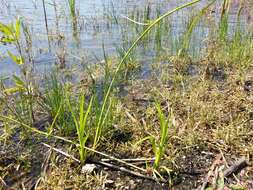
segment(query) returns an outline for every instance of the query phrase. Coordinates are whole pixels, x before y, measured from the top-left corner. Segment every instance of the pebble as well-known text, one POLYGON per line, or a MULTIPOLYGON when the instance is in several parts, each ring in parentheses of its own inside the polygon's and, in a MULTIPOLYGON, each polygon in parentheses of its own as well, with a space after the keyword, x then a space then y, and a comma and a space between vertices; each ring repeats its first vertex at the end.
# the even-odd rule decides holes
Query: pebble
POLYGON ((85 164, 82 168, 81 173, 84 174, 90 174, 94 172, 97 168, 98 167, 94 164, 85 164))

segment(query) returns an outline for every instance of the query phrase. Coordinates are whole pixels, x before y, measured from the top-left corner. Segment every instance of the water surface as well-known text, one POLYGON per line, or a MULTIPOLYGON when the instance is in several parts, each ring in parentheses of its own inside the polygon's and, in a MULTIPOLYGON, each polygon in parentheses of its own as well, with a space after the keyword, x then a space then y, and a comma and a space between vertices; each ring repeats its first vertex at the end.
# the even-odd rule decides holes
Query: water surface
MULTIPOLYGON (((153 19, 169 10, 190 1, 184 0, 175 1, 167 0, 99 0, 77 1, 78 23, 78 36, 74 38, 67 0, 46 0, 46 9, 50 38, 55 40, 51 41, 49 46, 43 11, 42 0, 0 0, 1 5, 0 12, 0 22, 9 23, 20 17, 29 28, 32 38, 34 62, 37 70, 42 71, 49 69, 55 62, 60 51, 68 52, 67 56, 70 62, 78 62, 78 59, 74 59, 72 55, 80 57, 85 57, 87 62, 97 62, 103 58, 103 45, 107 55, 118 55, 117 48, 124 47, 124 45, 130 42, 137 36, 140 31, 136 31, 132 23, 124 17, 131 17, 136 14, 141 21, 145 21, 145 14, 149 11, 149 18, 153 19), (59 43, 58 37, 62 37, 59 43)), ((172 42, 168 39, 180 37, 183 33, 191 15, 202 7, 206 5, 208 1, 204 0, 197 5, 183 10, 176 13, 169 18, 169 23, 170 33, 164 34, 163 41, 164 46, 172 42)), ((19 72, 19 68, 8 58, 3 57, 8 50, 15 52, 15 48, 11 46, 0 46, 1 57, 0 66, 0 71, 1 75, 9 75, 19 72)), ((195 52, 200 52, 204 41, 208 37, 209 27, 202 22, 195 31, 193 37, 195 52)), ((141 51, 137 54, 142 58, 154 57, 154 46, 150 46, 149 51, 141 51)), ((234 21, 236 16, 238 5, 235 3, 231 13, 230 25, 237 25, 234 21)), ((210 10, 210 14, 218 14, 220 8, 218 4, 213 10, 210 10)), ((246 17, 243 17, 241 21, 246 22, 246 17)))

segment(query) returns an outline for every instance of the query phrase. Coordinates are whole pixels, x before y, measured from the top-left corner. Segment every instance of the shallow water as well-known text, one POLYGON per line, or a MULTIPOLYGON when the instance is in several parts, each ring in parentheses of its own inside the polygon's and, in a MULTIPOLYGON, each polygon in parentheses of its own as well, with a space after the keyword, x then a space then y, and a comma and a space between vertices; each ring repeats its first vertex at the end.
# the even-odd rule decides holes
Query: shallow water
MULTIPOLYGON (((20 16, 27 26, 29 26, 33 42, 33 54, 35 61, 35 66, 38 71, 44 71, 50 68, 55 63, 57 51, 62 50, 64 46, 67 52, 69 61, 74 62, 79 61, 70 57, 73 55, 85 58, 87 62, 97 62, 103 58, 103 51, 102 46, 104 45, 107 55, 117 55, 116 47, 122 47, 124 42, 131 41, 139 33, 135 31, 132 23, 124 17, 139 13, 141 19, 143 16, 145 8, 150 7, 150 18, 156 18, 158 9, 161 14, 189 1, 185 0, 174 1, 164 0, 96 0, 85 1, 81 0, 77 1, 78 13, 78 29, 80 29, 77 38, 73 37, 72 27, 68 9, 67 0, 50 0, 46 1, 46 9, 49 28, 49 35, 53 38, 60 35, 64 36, 64 40, 59 44, 57 40, 50 41, 51 49, 49 47, 43 12, 42 0, 0 0, 0 21, 6 23, 13 21, 20 16)), ((172 29, 170 35, 176 36, 180 36, 183 32, 190 15, 196 10, 206 5, 207 1, 203 0, 202 2, 195 6, 176 13, 170 17, 170 26, 172 29)), ((198 52, 203 48, 202 43, 208 34, 208 26, 204 25, 200 25, 194 35, 195 51, 198 52)), ((0 75, 8 75, 19 72, 19 68, 8 58, 2 58, 0 62, 0 75)), ((152 45, 148 53, 143 51, 137 53, 141 57, 154 57, 153 47, 152 45)), ((15 47, 5 46, 0 46, 0 52, 6 53, 7 50, 15 51, 15 47)), ((232 10, 231 25, 236 24, 232 22, 233 18, 237 12, 232 10)), ((235 10, 237 5, 235 3, 235 10)), ((163 39, 168 40, 168 38, 163 39)))

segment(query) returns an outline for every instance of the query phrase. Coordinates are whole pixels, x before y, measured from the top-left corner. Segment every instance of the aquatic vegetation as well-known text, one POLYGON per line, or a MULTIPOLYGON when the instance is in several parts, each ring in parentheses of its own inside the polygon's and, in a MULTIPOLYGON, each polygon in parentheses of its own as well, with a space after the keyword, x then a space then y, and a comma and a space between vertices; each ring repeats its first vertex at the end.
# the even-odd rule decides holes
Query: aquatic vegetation
MULTIPOLYGON (((191 189, 201 186, 207 170, 220 152, 222 158, 216 168, 219 178, 207 187, 228 186, 224 179, 222 168, 233 162, 232 156, 244 155, 251 160, 252 152, 251 140, 253 79, 252 74, 253 49, 252 28, 248 22, 250 1, 207 1, 195 0, 168 10, 165 2, 142 4, 133 4, 125 9, 112 2, 105 4, 100 14, 90 20, 82 13, 81 1, 69 0, 60 7, 56 1, 46 4, 54 7, 47 9, 43 0, 44 17, 46 28, 45 34, 37 33, 37 28, 25 17, 10 24, 0 23, 0 43, 4 53, 0 55, 0 61, 7 65, 9 57, 15 63, 21 72, 11 73, 9 77, 0 76, 0 136, 1 153, 14 150, 12 164, 0 169, 0 190, 2 181, 8 186, 14 182, 12 172, 27 171, 31 173, 34 186, 55 188, 92 189, 94 184, 104 188, 114 188, 129 184, 128 174, 146 179, 140 182, 133 178, 134 183, 139 184, 129 189, 142 189, 146 182, 150 180, 152 185, 163 184, 158 189, 173 185, 183 175, 197 171, 196 179, 186 180, 191 189), (87 164, 101 165, 89 173, 81 168, 87 164), (126 173, 127 180, 116 172, 103 170, 105 166, 126 173), (95 56, 96 63, 91 62, 89 50, 99 49, 95 56), (72 36, 80 39, 78 46, 73 45, 75 41, 67 31, 72 31, 72 36), (49 40, 50 47, 47 46, 46 40, 49 40), (120 181, 110 182, 112 178, 120 181), (96 37, 99 41, 92 42, 96 37), (44 152, 48 148, 48 155, 44 152), (68 187, 64 185, 67 180, 68 187), (55 11, 52 15, 51 8, 55 11), (56 20, 52 19, 53 14, 56 20)), ((8 159, 2 163, 9 163, 7 154, 2 154, 0 158, 8 159)), ((12 11, 11 5, 7 2, 2 5, 12 11)), ((245 171, 249 177, 252 172, 251 168, 245 171)), ((40 7, 34 2, 35 11, 40 7)))
MULTIPOLYGON (((66 135, 71 133, 73 131, 73 127, 71 127, 70 122, 72 122, 72 120, 70 120, 70 112, 67 105, 67 96, 68 90, 67 92, 67 87, 62 84, 59 78, 56 73, 52 73, 47 79, 46 77, 46 87, 45 94, 43 100, 43 105, 49 114, 51 118, 53 118, 57 117, 55 125, 61 132, 61 133, 66 135)), ((54 129, 50 129, 51 132, 54 129)))
POLYGON ((69 8, 70 8, 70 12, 72 19, 75 17, 76 17, 76 0, 68 0, 69 8))
POLYGON ((193 34, 194 29, 206 13, 210 7, 212 5, 217 1, 215 0, 214 0, 205 7, 195 16, 194 16, 189 25, 186 32, 185 33, 182 42, 182 46, 179 51, 178 54, 178 56, 186 56, 187 52, 187 51, 189 48, 191 38, 192 32, 193 34))
POLYGON ((77 37, 77 32, 78 34, 77 27, 77 20, 76 5, 76 0, 68 0, 69 10, 70 8, 70 14, 72 22, 73 34, 74 37, 77 37))
POLYGON ((5 44, 11 43, 15 45, 19 53, 19 55, 14 55, 12 52, 8 51, 8 54, 14 62, 20 65, 24 63, 24 59, 22 55, 21 45, 20 44, 19 39, 20 41, 20 37, 21 31, 20 33, 21 27, 21 20, 19 19, 17 19, 17 21, 8 25, 6 25, 0 22, 0 31, 2 34, 2 38, 1 36, 0 43, 5 44))

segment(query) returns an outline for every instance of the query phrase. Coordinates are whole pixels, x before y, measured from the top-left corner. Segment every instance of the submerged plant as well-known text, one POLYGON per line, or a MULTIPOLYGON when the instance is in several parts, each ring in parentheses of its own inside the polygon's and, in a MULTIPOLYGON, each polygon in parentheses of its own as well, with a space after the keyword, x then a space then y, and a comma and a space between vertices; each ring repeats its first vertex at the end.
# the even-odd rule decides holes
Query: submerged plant
POLYGON ((51 48, 49 35, 49 31, 48 22, 46 8, 45 4, 45 0, 42 0, 43 7, 44 19, 46 29, 48 41, 49 49, 51 48))

